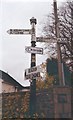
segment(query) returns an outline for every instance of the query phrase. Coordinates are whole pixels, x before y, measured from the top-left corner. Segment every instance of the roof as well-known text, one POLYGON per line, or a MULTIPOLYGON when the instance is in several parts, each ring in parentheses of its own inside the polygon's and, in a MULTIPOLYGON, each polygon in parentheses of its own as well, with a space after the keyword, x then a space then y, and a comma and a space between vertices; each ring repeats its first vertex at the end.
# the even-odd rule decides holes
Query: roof
POLYGON ((17 86, 19 90, 20 89, 29 88, 29 87, 30 86, 26 87, 23 86, 19 83, 12 77, 7 73, 1 70, 0 71, 0 78, 4 80, 4 81, 13 85, 13 86, 17 86))

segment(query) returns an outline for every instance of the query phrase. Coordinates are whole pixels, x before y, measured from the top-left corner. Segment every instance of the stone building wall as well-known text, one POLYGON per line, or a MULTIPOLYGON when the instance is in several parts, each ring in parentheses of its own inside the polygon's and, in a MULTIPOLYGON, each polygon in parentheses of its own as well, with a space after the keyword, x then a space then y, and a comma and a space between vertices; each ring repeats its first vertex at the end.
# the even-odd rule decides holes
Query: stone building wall
POLYGON ((7 93, 11 92, 9 93, 14 92, 16 91, 15 86, 13 86, 13 85, 8 83, 4 81, 2 83, 2 92, 7 93))

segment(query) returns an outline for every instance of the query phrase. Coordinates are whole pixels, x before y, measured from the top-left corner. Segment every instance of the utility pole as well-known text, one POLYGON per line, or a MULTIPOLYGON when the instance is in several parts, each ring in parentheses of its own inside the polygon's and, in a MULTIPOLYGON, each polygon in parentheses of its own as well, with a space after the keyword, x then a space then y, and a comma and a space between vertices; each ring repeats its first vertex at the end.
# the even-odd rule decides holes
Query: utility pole
POLYGON ((58 69, 59 79, 60 85, 65 85, 64 72, 62 58, 61 51, 60 44, 58 40, 59 36, 59 31, 60 33, 59 28, 59 21, 57 11, 57 4, 56 0, 54 0, 54 9, 55 23, 55 30, 57 41, 57 48, 58 62, 58 69))
MULTIPOLYGON (((71 41, 71 49, 73 52, 73 9, 71 5, 71 26, 72 30, 71 41)), ((72 81, 73 78, 73 64, 72 66, 72 71, 71 80, 72 81)), ((73 61, 73 53, 72 55, 72 63, 73 61)), ((71 82, 71 84, 73 83, 71 82)))
POLYGON ((72 31, 71 42, 71 48, 73 51, 73 8, 71 6, 71 25, 72 31))
MULTIPOLYGON (((31 110, 29 110, 31 118, 33 117, 36 112, 36 78, 33 77, 30 84, 30 105, 29 109, 31 110)), ((32 26, 31 30, 32 34, 31 32, 31 47, 35 47, 36 45, 36 39, 35 26, 37 23, 36 19, 33 17, 30 19, 31 28, 32 26)), ((31 54, 31 67, 37 66, 36 65, 36 54, 32 53, 31 54)))

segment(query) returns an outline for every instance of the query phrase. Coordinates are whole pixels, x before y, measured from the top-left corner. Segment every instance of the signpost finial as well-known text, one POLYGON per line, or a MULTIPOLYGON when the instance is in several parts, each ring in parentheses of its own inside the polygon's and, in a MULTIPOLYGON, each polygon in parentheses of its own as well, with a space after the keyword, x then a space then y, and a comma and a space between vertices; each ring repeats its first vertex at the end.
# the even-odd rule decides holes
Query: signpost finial
POLYGON ((37 24, 36 18, 32 17, 30 20, 31 25, 33 23, 37 24))

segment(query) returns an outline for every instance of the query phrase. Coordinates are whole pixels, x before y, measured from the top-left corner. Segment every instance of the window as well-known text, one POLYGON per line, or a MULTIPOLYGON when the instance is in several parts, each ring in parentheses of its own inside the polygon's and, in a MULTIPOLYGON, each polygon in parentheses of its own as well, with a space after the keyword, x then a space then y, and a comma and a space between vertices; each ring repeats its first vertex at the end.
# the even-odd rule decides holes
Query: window
POLYGON ((67 103, 67 94, 58 94, 58 102, 61 103, 67 103))

